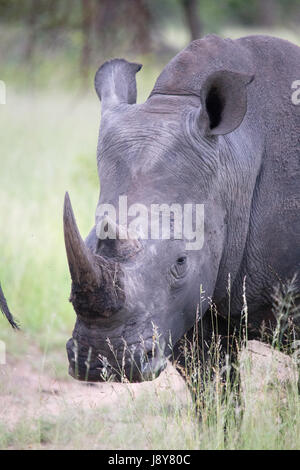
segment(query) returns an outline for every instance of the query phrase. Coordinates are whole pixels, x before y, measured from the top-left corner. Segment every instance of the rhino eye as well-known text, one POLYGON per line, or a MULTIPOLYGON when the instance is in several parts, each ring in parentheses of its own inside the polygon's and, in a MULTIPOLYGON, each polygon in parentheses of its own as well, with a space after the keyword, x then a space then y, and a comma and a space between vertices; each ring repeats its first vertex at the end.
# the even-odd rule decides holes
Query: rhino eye
POLYGON ((179 279, 184 277, 186 273, 186 270, 187 260, 186 256, 179 256, 176 261, 172 266, 170 270, 172 275, 174 279, 179 279))
POLYGON ((185 264, 186 262, 186 256, 181 256, 183 257, 179 257, 177 260, 177 264, 181 266, 185 264))

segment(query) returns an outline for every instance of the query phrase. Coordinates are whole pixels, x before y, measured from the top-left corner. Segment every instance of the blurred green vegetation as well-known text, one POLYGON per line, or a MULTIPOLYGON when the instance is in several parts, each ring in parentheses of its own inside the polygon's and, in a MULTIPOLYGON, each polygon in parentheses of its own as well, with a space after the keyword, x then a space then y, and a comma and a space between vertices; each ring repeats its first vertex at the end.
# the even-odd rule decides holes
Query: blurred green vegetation
POLYGON ((175 54, 192 39, 211 33, 232 36, 258 32, 273 33, 297 42, 299 35, 300 5, 298 0, 223 0, 115 0, 21 0, 0 0, 0 55, 1 79, 24 89, 41 87, 56 90, 58 86, 75 90, 81 87, 81 92, 90 88, 96 68, 105 60, 114 56, 124 55, 130 60, 139 60, 157 71, 175 54))

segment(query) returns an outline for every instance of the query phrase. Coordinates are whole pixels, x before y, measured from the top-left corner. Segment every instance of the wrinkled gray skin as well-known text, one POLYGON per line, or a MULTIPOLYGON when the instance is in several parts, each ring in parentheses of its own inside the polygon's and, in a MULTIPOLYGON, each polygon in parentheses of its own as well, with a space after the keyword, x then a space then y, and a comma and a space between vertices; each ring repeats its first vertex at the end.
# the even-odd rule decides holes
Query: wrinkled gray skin
MULTIPOLYGON (((185 251, 185 240, 142 240, 137 244, 120 241, 99 241, 93 228, 84 244, 77 230, 68 195, 65 202, 65 237, 72 282, 71 300, 78 316, 72 337, 67 344, 71 375, 83 380, 100 381, 104 355, 112 367, 107 371, 120 381, 117 362, 122 365, 124 342, 135 350, 133 354, 125 353, 123 362, 124 370, 130 380, 139 381, 159 374, 163 367, 160 350, 168 357, 170 340, 174 346, 194 325, 201 284, 205 292, 202 313, 207 310, 209 297, 216 303, 221 321, 225 322, 228 310, 226 290, 229 272, 231 279, 231 323, 239 326, 242 304, 242 288, 245 275, 249 313, 249 328, 255 335, 263 320, 271 325, 274 319, 270 308, 272 287, 280 280, 290 279, 299 268, 299 148, 300 107, 293 104, 291 98, 293 81, 300 78, 300 48, 286 41, 266 36, 255 36, 232 40, 210 35, 192 43, 172 60, 161 73, 149 98, 142 104, 135 104, 136 96, 135 74, 141 67, 121 59, 106 62, 98 71, 95 78, 96 90, 102 103, 102 114, 97 157, 101 189, 99 203, 118 204, 119 195, 128 195, 128 205, 138 202, 148 206, 153 203, 201 203, 205 205, 205 235, 203 249, 196 251, 185 251), (153 324, 158 328, 160 347, 152 348, 153 324)), ((175 346, 173 353, 176 359, 179 353, 175 346)))

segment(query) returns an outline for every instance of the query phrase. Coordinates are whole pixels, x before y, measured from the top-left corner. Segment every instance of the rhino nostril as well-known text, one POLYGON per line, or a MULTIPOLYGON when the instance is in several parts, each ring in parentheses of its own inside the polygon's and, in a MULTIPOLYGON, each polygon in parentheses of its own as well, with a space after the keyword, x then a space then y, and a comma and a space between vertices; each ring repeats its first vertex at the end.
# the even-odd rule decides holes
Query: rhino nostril
POLYGON ((147 351, 146 350, 145 355, 146 359, 149 361, 153 358, 155 357, 155 351, 151 350, 147 351))

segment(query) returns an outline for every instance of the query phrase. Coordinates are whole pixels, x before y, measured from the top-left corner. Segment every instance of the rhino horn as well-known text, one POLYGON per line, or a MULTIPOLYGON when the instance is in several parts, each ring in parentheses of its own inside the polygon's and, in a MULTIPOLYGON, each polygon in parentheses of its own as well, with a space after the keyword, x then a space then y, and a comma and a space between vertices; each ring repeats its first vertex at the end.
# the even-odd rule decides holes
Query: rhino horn
POLYGON ((64 212, 63 216, 65 244, 68 262, 72 281, 78 285, 84 286, 82 285, 93 287, 91 288, 99 287, 101 283, 101 271, 100 267, 96 262, 95 257, 85 244, 79 232, 74 215, 70 199, 68 193, 66 193, 64 203, 64 212))
POLYGON ((117 252, 120 257, 130 257, 134 255, 142 249, 142 245, 138 239, 138 234, 132 232, 127 230, 124 226, 116 224, 109 216, 105 216, 102 220, 99 225, 99 238, 101 239, 102 237, 116 240, 115 241, 115 247, 117 252))

